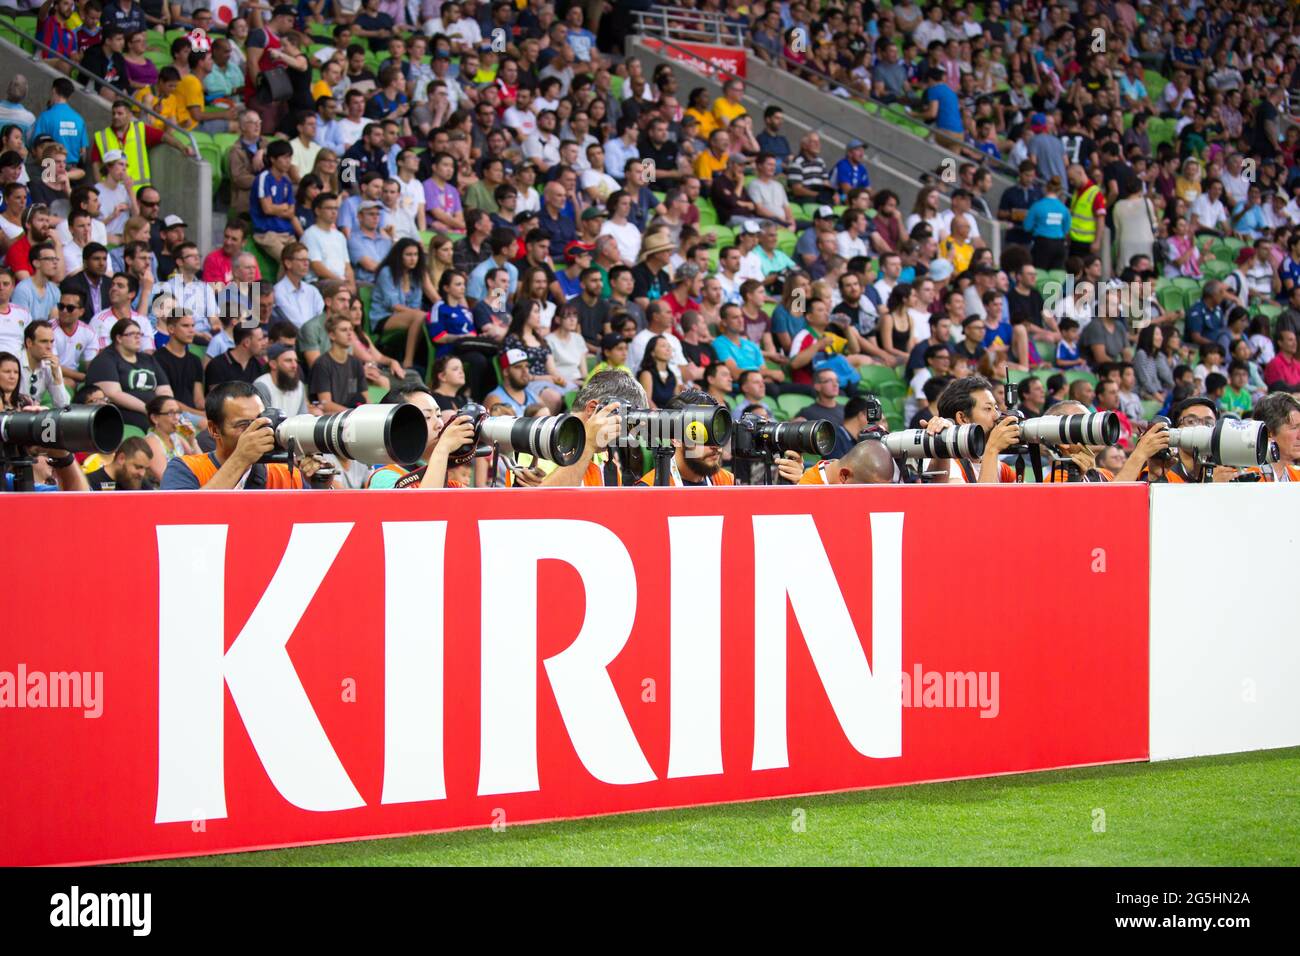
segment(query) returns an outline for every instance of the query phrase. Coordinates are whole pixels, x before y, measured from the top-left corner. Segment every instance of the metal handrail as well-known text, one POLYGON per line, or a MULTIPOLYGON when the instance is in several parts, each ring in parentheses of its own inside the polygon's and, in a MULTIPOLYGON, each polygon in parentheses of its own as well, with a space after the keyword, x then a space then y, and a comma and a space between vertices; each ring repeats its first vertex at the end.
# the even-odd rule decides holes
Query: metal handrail
MULTIPOLYGON (((785 111, 801 115, 814 124, 811 129, 824 128, 840 133, 846 143, 854 139, 862 139, 861 134, 844 128, 821 117, 781 95, 759 86, 748 79, 744 79, 746 91, 759 94, 761 98, 782 106, 785 111)), ((737 76, 714 64, 703 57, 664 38, 650 37, 653 41, 676 51, 683 56, 704 64, 713 72, 726 79, 740 79, 737 76)), ((872 143, 868 148, 868 152, 882 154, 911 171, 933 177, 934 171, 896 154, 881 146, 872 143)))
MULTIPOLYGON (((744 79, 747 92, 755 92, 768 101, 780 104, 785 111, 809 117, 812 124, 809 129, 827 128, 841 135, 846 143, 853 139, 861 139, 860 135, 830 122, 780 95, 772 92, 744 79)), ((935 172, 873 143, 868 149, 868 156, 873 152, 885 155, 914 174, 914 178, 921 182, 931 182, 935 172)), ((705 65, 709 71, 726 79, 741 79, 695 53, 680 46, 665 38, 646 37, 664 47, 673 49, 683 56, 705 65)), ((987 217, 977 212, 972 212, 978 221, 990 225, 995 261, 1000 261, 1002 233, 1007 229, 1008 224, 1001 222, 994 216, 987 217)))
MULTIPOLYGON (((939 149, 943 150, 967 162, 972 162, 982 167, 988 167, 1014 181, 1018 174, 1011 165, 994 157, 983 154, 977 159, 963 153, 957 153, 937 141, 933 128, 897 104, 884 102, 873 96, 863 96, 847 88, 833 77, 823 71, 805 64, 795 64, 782 49, 781 60, 782 64, 794 64, 798 70, 807 72, 850 92, 849 100, 872 104, 882 113, 887 111, 911 124, 919 125, 926 128, 927 134, 923 137, 915 135, 939 149)), ((790 70, 791 76, 796 79, 801 79, 795 70, 790 70)), ((758 49, 750 43, 750 49, 758 49)))
POLYGON ((717 45, 732 44, 743 47, 743 28, 728 23, 720 13, 705 11, 683 14, 665 7, 645 11, 639 10, 633 12, 637 32, 646 36, 667 39, 671 37, 681 40, 713 43, 717 45))
MULTIPOLYGON (((78 63, 44 44, 38 39, 19 28, 14 15, 0 10, 0 15, 6 20, 14 33, 72 67, 76 71, 106 87, 115 88, 106 78, 83 67, 78 63)), ((176 132, 182 134, 188 139, 196 159, 202 159, 198 144, 191 131, 185 130, 150 107, 130 97, 126 97, 133 107, 142 110, 157 119, 176 132)), ((82 87, 81 91, 87 95, 99 95, 97 91, 93 92, 82 87)), ((39 62, 40 58, 33 51, 31 58, 33 62, 39 62)))

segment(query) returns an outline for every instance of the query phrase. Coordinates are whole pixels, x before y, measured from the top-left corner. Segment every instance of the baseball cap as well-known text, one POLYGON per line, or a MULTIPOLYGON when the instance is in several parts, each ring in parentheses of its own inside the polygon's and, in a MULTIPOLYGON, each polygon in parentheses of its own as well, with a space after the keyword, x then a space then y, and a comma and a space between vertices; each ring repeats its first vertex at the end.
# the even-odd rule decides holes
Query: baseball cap
POLYGON ((625 341, 622 336, 616 333, 611 332, 603 335, 600 341, 600 347, 604 350, 611 349, 621 342, 625 341))
POLYGON ((602 207, 596 206, 592 206, 583 211, 581 218, 582 221, 590 221, 603 218, 608 218, 608 212, 602 207))
POLYGON ((513 224, 518 226, 532 219, 538 218, 539 214, 535 211, 524 211, 516 214, 513 220, 513 224))
POLYGON ((855 138, 849 141, 846 145, 846 150, 852 150, 858 148, 865 148, 865 144, 861 139, 855 138))
POLYGON ((757 221, 753 220, 746 220, 741 227, 741 232, 752 235, 756 235, 761 232, 761 228, 757 221))
POLYGON ((125 161, 125 154, 120 150, 109 150, 103 155, 102 163, 106 166, 115 162, 125 161))
POLYGON ((500 355, 499 360, 500 365, 503 370, 517 364, 528 362, 528 355, 521 349, 513 348, 505 351, 500 355))
POLYGON ((358 211, 365 211, 371 209, 382 209, 382 203, 375 200, 367 200, 360 203, 358 207, 358 211))
POLYGON ((952 262, 947 259, 941 258, 937 258, 930 263, 929 270, 929 277, 932 281, 939 282, 945 281, 952 276, 954 269, 952 262))
POLYGON ((164 218, 162 228, 168 229, 180 226, 182 227, 187 225, 181 217, 171 213, 164 218))
POLYGON ((814 218, 819 219, 836 218, 836 215, 832 207, 827 205, 822 205, 816 210, 814 218))
POLYGON ((690 280, 697 277, 701 274, 701 269, 696 263, 688 261, 678 268, 674 277, 674 283, 677 283, 690 280))
POLYGON ((570 242, 565 246, 564 253, 565 260, 570 262, 575 261, 581 255, 590 255, 594 247, 590 244, 575 240, 570 242))
POLYGON ((1033 113, 1030 119, 1031 130, 1040 130, 1045 128, 1047 123, 1047 118, 1045 114, 1041 112, 1033 113))
POLYGON ((283 343, 277 343, 270 346, 267 350, 267 357, 269 361, 273 361, 285 353, 294 351, 293 346, 283 343))

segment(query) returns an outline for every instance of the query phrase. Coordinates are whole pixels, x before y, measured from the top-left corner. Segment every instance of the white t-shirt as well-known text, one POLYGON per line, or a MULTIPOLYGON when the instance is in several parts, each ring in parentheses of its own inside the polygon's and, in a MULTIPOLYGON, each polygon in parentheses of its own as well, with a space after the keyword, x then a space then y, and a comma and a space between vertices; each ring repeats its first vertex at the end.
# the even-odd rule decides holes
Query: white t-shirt
POLYGON ((64 332, 58 322, 54 322, 54 343, 56 354, 62 367, 83 371, 98 353, 99 349, 96 337, 87 324, 79 320, 70 335, 64 332))
POLYGON ((540 194, 533 188, 527 189, 519 189, 517 193, 516 214, 526 212, 533 212, 540 213, 541 207, 540 194))
POLYGON ((518 131, 520 138, 527 138, 533 136, 537 130, 536 116, 529 109, 520 109, 513 105, 503 113, 503 123, 509 129, 518 131))
POLYGON ((32 320, 30 313, 25 309, 12 303, 0 310, 0 350, 17 356, 23 345, 23 336, 25 328, 32 320))
MULTIPOLYGON (((307 247, 312 263, 320 262, 336 276, 345 277, 349 260, 347 240, 337 227, 327 231, 314 224, 303 232, 302 242, 307 247)), ((308 273, 307 281, 314 283, 319 279, 313 271, 308 273)))
POLYGON ((867 243, 860 237, 854 237, 845 230, 836 234, 837 253, 845 259, 851 259, 857 256, 867 257, 868 253, 867 243))
POLYGON ((1189 209, 1189 215, 1196 217, 1201 228, 1215 228, 1222 224, 1226 225, 1228 221, 1227 212, 1222 202, 1217 200, 1211 201, 1206 193, 1201 193, 1192 203, 1189 209))
POLYGON ((109 214, 121 204, 128 204, 129 200, 128 190, 124 184, 120 184, 115 188, 110 187, 106 181, 100 181, 95 187, 100 197, 101 215, 107 233, 120 234, 123 227, 129 216, 129 211, 124 211, 109 218, 109 214))
POLYGON ((585 192, 595 187, 596 191, 595 195, 600 203, 606 202, 610 194, 621 188, 615 179, 602 171, 589 168, 581 173, 580 184, 581 189, 585 192))
POLYGON ((11 242, 20 237, 24 231, 21 225, 14 225, 6 218, 0 216, 0 230, 3 230, 5 236, 11 242))
POLYGON ((371 120, 364 118, 354 121, 346 117, 341 117, 336 120, 338 132, 342 139, 343 145, 345 150, 349 148, 360 138, 365 127, 370 124, 371 120))
POLYGON ((567 343, 556 334, 548 335, 545 340, 551 349, 557 372, 571 384, 579 382, 581 378, 581 360, 587 353, 586 343, 581 334, 574 332, 568 338, 567 343))
POLYGON ((618 246, 620 256, 626 263, 635 263, 640 250, 642 235, 635 225, 629 222, 619 225, 608 219, 601 228, 600 235, 612 235, 615 239, 618 246))
MULTIPOLYGON (((97 219, 91 219, 91 241, 108 247, 108 230, 104 222, 97 219)), ((59 221, 56 230, 60 242, 65 246, 74 242, 66 219, 59 221)), ((5 222, 1 218, 0 222, 5 222)))
POLYGON ((267 372, 255 379, 253 385, 258 391, 263 393, 263 399, 270 398, 269 405, 291 416, 308 412, 306 400, 306 388, 303 382, 299 381, 294 389, 287 392, 277 388, 271 373, 267 372))
POLYGON ((549 167, 558 164, 560 160, 560 141, 555 134, 542 134, 537 132, 524 139, 522 143, 522 152, 526 158, 543 162, 549 167))
MULTIPOLYGON (((89 322, 89 328, 95 336, 97 351, 103 351, 111 346, 110 331, 119 319, 110 308, 97 313, 89 322)), ((141 352, 151 353, 155 351, 155 328, 150 316, 132 311, 129 317, 139 325, 142 333, 141 352)))
POLYGON ((83 255, 83 248, 70 241, 62 245, 62 249, 66 275, 72 275, 82 270, 84 266, 83 255))

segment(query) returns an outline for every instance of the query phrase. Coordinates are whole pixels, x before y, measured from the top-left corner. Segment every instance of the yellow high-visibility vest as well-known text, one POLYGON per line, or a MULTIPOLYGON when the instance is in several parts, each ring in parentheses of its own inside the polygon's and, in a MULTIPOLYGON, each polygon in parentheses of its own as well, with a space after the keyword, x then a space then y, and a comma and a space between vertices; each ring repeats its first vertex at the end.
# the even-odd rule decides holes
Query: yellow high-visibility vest
POLYGON ((1096 185, 1091 185, 1075 197, 1070 209, 1072 220, 1070 231, 1070 237, 1073 241, 1090 244, 1095 241, 1097 234, 1097 225, 1093 210, 1094 201, 1100 190, 1096 185))
POLYGON ((133 181, 133 192, 137 192, 146 185, 151 185, 148 151, 146 144, 146 131, 143 122, 132 120, 123 142, 119 140, 110 126, 95 133, 94 140, 102 162, 104 156, 111 150, 120 150, 125 154, 128 174, 133 181))

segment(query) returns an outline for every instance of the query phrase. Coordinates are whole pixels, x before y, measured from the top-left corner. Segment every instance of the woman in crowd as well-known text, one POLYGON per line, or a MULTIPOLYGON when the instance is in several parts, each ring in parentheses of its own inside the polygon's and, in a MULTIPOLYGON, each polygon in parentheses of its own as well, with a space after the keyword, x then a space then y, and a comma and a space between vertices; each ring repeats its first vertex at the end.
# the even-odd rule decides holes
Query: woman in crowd
POLYGON ((553 355, 556 369, 568 384, 566 391, 573 389, 586 380, 589 353, 586 342, 579 330, 578 310, 575 304, 567 303, 559 310, 559 319, 545 339, 553 355))
MULTIPOLYGON (((527 357, 531 381, 547 383, 553 387, 543 391, 541 398, 557 413, 564 407, 561 393, 567 389, 569 382, 561 375, 556 367, 553 354, 543 338, 540 325, 541 305, 539 300, 521 296, 513 307, 511 324, 503 343, 503 350, 520 349, 527 357)), ((533 270, 544 280, 546 274, 541 270, 533 270)))
POLYGON ((439 407, 445 411, 455 411, 467 402, 466 375, 462 360, 454 354, 435 359, 432 367, 433 395, 439 407))
POLYGON ((146 412, 151 426, 145 436, 153 453, 149 467, 154 480, 160 483, 168 462, 174 457, 199 453, 200 449, 190 427, 188 436, 182 433, 184 419, 180 403, 171 396, 157 395, 146 404, 146 412))
MULTIPOLYGON (((425 273, 423 251, 417 241, 403 237, 391 248, 377 274, 371 301, 370 323, 375 336, 380 336, 386 331, 404 330, 425 320, 427 312, 423 307, 423 293, 421 279, 425 273)), ((408 355, 404 364, 409 367, 413 361, 413 355, 408 355)))
POLYGON ((682 390, 682 385, 669 364, 672 357, 672 345, 665 336, 654 336, 647 342, 637 377, 650 401, 650 407, 654 409, 662 408, 677 394, 682 390))

